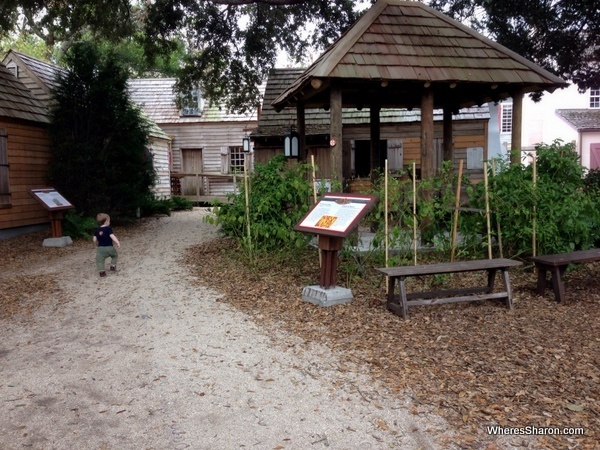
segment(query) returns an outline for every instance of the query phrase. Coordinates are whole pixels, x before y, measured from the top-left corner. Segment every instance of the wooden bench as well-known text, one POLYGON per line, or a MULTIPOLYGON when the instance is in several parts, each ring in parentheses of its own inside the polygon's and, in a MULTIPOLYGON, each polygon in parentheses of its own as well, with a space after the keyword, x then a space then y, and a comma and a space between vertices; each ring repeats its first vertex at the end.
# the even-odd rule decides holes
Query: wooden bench
POLYGON ((558 254, 545 255, 536 257, 529 258, 535 265, 537 269, 537 292, 543 296, 547 287, 551 287, 553 289, 556 302, 563 302, 565 294, 565 288, 562 278, 569 264, 579 264, 589 262, 600 261, 600 249, 592 249, 590 250, 576 251, 558 254), (551 272, 551 281, 547 283, 547 273, 551 272))
POLYGON ((388 277, 388 289, 387 308, 406 319, 408 319, 408 306, 429 305, 468 301, 476 301, 492 299, 505 299, 508 307, 512 310, 512 295, 509 277, 509 268, 523 264, 520 262, 508 259, 488 259, 424 265, 395 267, 389 268, 378 268, 377 270, 388 277), (470 272, 487 271, 487 285, 470 288, 466 288, 417 293, 406 293, 406 278, 417 276, 429 276, 443 274, 470 272), (505 291, 494 293, 494 287, 495 275, 498 270, 502 272, 505 291), (398 287, 398 294, 393 293, 396 283, 398 287))

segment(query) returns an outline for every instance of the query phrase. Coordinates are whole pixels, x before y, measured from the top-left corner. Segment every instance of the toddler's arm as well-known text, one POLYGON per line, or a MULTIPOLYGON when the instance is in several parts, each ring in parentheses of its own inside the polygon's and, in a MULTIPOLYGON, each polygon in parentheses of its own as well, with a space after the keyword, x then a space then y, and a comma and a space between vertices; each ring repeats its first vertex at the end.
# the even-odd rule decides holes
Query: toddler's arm
POLYGON ((117 248, 120 248, 120 243, 117 237, 113 234, 111 234, 110 237, 114 244, 117 248))
POLYGON ((96 236, 93 236, 93 243, 96 248, 98 245, 98 241, 96 236))

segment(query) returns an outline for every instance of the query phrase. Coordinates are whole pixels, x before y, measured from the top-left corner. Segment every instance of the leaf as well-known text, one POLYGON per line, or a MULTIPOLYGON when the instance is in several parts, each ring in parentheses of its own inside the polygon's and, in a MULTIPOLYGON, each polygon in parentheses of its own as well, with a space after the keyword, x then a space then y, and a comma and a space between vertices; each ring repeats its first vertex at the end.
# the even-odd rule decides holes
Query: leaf
POLYGON ((567 408, 572 411, 579 412, 581 412, 585 410, 584 406, 570 403, 568 405, 567 403, 567 408))

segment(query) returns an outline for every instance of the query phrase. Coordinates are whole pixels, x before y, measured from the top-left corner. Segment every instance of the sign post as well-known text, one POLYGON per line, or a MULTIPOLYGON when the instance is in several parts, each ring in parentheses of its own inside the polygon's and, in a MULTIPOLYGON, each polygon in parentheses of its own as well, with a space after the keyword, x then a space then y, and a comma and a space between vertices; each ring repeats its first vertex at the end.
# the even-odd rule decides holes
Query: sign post
POLYGON ((28 192, 48 211, 51 228, 51 238, 43 240, 43 246, 48 247, 63 247, 73 242, 69 236, 62 236, 62 221, 64 217, 64 212, 69 209, 74 208, 74 206, 53 188, 41 188, 39 189, 32 189, 28 192))
POLYGON ((337 252, 342 249, 344 238, 357 227, 360 221, 373 207, 377 201, 377 196, 353 194, 331 193, 323 196, 316 204, 300 221, 296 226, 294 230, 315 234, 318 238, 318 246, 322 255, 322 260, 319 286, 308 286, 303 289, 303 300, 323 306, 329 306, 335 304, 349 302, 353 299, 351 290, 337 286, 337 252))

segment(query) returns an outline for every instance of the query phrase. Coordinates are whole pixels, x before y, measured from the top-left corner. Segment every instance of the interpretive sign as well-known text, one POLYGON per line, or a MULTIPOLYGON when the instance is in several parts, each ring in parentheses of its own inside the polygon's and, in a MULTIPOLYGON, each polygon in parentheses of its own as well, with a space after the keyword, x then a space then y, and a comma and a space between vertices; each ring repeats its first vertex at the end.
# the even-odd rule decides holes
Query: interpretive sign
POLYGON ((299 231, 322 235, 340 237, 345 237, 357 226, 359 222, 373 207, 377 200, 376 196, 356 194, 331 193, 323 196, 317 203, 301 220, 294 228, 299 231))
POLYGON ((43 188, 41 189, 31 189, 30 192, 33 197, 37 200, 49 211, 56 211, 70 209, 75 207, 53 188, 43 188))

